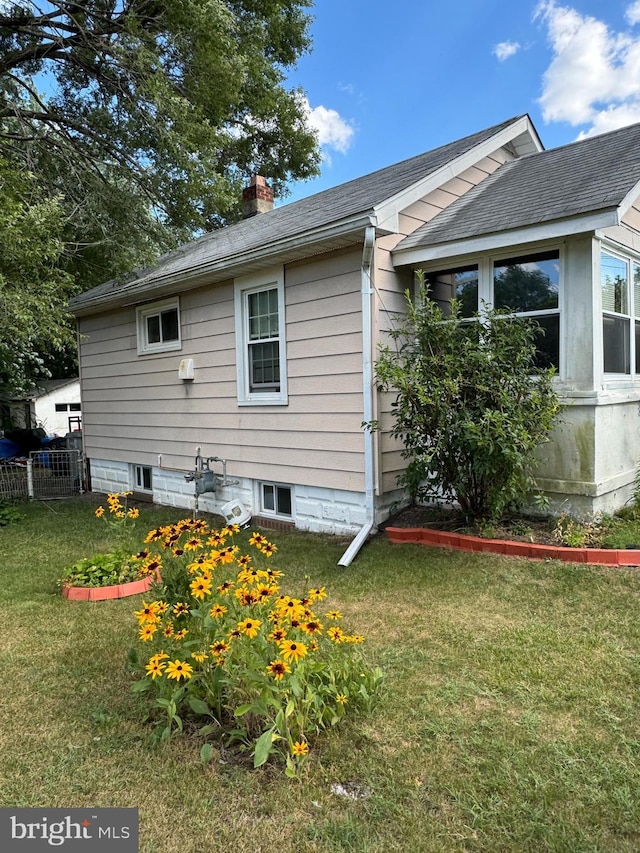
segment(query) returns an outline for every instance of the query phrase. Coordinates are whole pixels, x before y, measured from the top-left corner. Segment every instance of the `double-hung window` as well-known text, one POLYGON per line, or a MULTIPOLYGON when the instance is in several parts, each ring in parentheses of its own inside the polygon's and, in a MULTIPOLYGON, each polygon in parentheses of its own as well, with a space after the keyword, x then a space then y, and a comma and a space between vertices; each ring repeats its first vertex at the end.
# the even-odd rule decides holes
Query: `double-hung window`
POLYGON ((137 328, 138 354, 144 354, 168 351, 181 349, 181 341, 179 303, 178 299, 174 298, 163 302, 139 307, 136 314, 137 328))
POLYGON ((629 375, 633 372, 640 375, 640 263, 630 258, 615 254, 607 249, 602 249, 600 259, 600 275, 603 321, 603 365, 605 373, 629 375))
POLYGON ((238 391, 238 402, 242 404, 282 404, 287 402, 286 361, 284 307, 284 285, 282 269, 270 275, 237 279, 235 286, 236 340, 238 391))

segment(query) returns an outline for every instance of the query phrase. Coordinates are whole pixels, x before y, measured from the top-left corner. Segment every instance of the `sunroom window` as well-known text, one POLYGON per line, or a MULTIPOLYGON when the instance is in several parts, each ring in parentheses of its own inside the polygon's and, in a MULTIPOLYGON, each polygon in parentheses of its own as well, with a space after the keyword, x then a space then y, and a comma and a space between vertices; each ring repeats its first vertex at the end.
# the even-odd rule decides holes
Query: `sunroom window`
POLYGON ((511 311, 515 314, 535 321, 538 331, 536 338, 537 351, 535 365, 540 368, 559 367, 559 341, 560 323, 559 300, 559 251, 551 251, 498 260, 494 262, 493 275, 493 308, 511 311))

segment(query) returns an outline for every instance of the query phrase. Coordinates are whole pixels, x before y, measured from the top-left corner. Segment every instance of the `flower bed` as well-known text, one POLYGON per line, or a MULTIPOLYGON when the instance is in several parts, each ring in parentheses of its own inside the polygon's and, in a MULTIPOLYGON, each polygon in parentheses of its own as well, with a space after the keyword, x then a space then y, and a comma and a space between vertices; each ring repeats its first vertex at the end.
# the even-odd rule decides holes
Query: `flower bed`
POLYGON ((386 527, 385 531, 391 542, 398 543, 416 543, 439 547, 448 547, 463 551, 493 553, 537 559, 553 559, 568 562, 604 565, 640 566, 640 549, 608 549, 567 547, 479 537, 429 528, 408 528, 386 527))

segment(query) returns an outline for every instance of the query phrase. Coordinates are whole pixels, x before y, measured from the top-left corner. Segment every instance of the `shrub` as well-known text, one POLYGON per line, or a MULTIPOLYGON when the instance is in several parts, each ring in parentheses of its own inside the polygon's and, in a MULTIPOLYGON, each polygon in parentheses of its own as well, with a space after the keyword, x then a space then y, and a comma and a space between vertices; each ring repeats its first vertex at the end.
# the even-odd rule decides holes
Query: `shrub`
POLYGON ((559 411, 558 398, 552 386, 553 369, 535 370, 535 337, 540 331, 534 323, 496 310, 485 310, 473 320, 461 318, 458 302, 452 299, 450 316, 445 317, 421 283, 418 300, 412 301, 407 293, 407 315, 390 334, 395 346, 382 346, 375 373, 382 388, 396 393, 392 408, 392 434, 404 443, 403 456, 409 462, 400 480, 414 500, 438 498, 457 502, 467 521, 497 520, 503 512, 524 502, 536 488, 533 472, 537 447, 547 439, 559 411))
MULTIPOLYGON (((133 649, 130 659, 144 677, 133 689, 152 692, 165 720, 158 730, 160 740, 170 737, 174 729, 182 730, 184 717, 196 715, 205 721, 199 732, 205 738, 217 730, 246 749, 253 749, 254 767, 262 766, 272 754, 286 763, 286 774, 293 775, 308 751, 308 738, 341 721, 349 711, 371 708, 382 674, 367 665, 360 650, 362 636, 349 634, 341 626, 341 613, 325 608, 325 588, 312 588, 297 598, 279 592, 282 573, 269 565, 276 547, 257 532, 250 537, 246 554, 233 540, 237 527, 210 531, 204 521, 187 519, 151 532, 145 544, 160 544, 164 553, 155 559, 162 564, 162 583, 155 588, 156 599, 145 603, 136 613, 143 653, 133 649), (315 613, 319 604, 323 607, 322 615, 315 613)), ((204 761, 212 757, 212 744, 204 742, 201 753, 204 761)))

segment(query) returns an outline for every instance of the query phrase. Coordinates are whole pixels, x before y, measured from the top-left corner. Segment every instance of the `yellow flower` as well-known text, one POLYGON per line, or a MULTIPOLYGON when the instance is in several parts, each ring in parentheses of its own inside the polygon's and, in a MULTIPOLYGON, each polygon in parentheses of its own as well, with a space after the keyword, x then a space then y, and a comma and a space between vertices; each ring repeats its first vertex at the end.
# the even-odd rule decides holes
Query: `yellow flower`
POLYGON ((159 621, 158 608, 158 602, 147 603, 143 601, 141 610, 134 612, 140 626, 146 623, 155 623, 159 621))
POLYGON ((206 660, 208 656, 206 652, 202 651, 198 651, 200 652, 193 652, 191 653, 191 657, 198 662, 202 662, 206 660))
POLYGON ((224 595, 233 587, 233 583, 230 581, 224 581, 221 585, 217 587, 217 591, 222 595, 224 595))
POLYGON ((313 600, 317 600, 319 601, 327 597, 325 586, 320 588, 316 588, 309 590, 309 597, 313 600))
POLYGON ((189 614, 190 609, 189 604, 182 602, 177 602, 173 607, 173 612, 176 617, 178 617, 189 614))
POLYGON ((260 549, 263 555, 267 557, 271 557, 277 550, 277 548, 274 544, 269 542, 265 542, 260 549))
POLYGON ((263 545, 267 541, 259 532, 254 532, 249 540, 249 544, 258 546, 259 547, 263 545))
POLYGON ((203 576, 198 576, 190 583, 190 588, 193 596, 201 600, 203 600, 205 596, 211 594, 211 579, 208 579, 203 576))
POLYGON ((344 706, 348 701, 347 695, 343 694, 338 694, 336 697, 336 701, 344 706))
POLYGON ((122 519, 126 517, 125 512, 121 510, 119 510, 115 512, 116 517, 122 519))
POLYGON ((282 642, 286 639, 286 630, 279 628, 275 628, 272 633, 268 635, 268 639, 273 642, 278 643, 278 644, 282 642))
POLYGON ((318 620, 311 619, 305 623, 301 624, 301 629, 306 633, 310 635, 316 634, 322 632, 322 625, 318 620))
POLYGON ((157 624, 143 624, 139 631, 139 638, 143 641, 148 641, 152 639, 157 629, 157 624))
POLYGON ((188 634, 188 630, 185 628, 183 628, 178 631, 174 633, 174 639, 178 640, 182 640, 188 634))
POLYGON ((130 508, 127 513, 127 515, 130 519, 134 519, 138 518, 140 513, 138 508, 130 508))
POLYGON ((305 657, 307 653, 307 649, 306 644, 290 640, 286 640, 278 644, 282 655, 287 662, 297 662, 299 658, 305 657))
POLYGON ((343 631, 339 627, 333 626, 328 628, 326 633, 333 642, 339 643, 343 641, 344 635, 343 631))
POLYGON ((219 618, 223 616, 227 611, 227 607, 224 606, 217 603, 210 609, 209 614, 212 618, 219 618))
POLYGON ((276 659, 270 663, 267 669, 274 677, 277 680, 282 680, 282 679, 286 673, 290 673, 291 671, 290 667, 286 663, 279 659, 276 659))
POLYGON ((249 618, 238 623, 237 629, 252 639, 257 636, 259 627, 262 624, 260 620, 250 619, 249 618))
POLYGON ((166 674, 169 679, 174 679, 179 682, 183 678, 187 680, 192 677, 193 669, 190 664, 177 659, 174 661, 169 661, 166 666, 166 674))
POLYGON ((296 741, 291 747, 291 751, 294 756, 304 756, 308 754, 308 744, 305 742, 296 741))
POLYGON ((228 651, 230 647, 228 643, 224 641, 218 641, 215 643, 210 645, 210 650, 213 656, 218 657, 228 651))
POLYGON ((338 620, 343 618, 343 617, 340 611, 336 610, 332 610, 330 611, 329 611, 325 614, 326 618, 330 619, 331 620, 338 620))
POLYGON ((95 510, 95 515, 98 519, 104 515, 104 507, 100 506, 95 510))
POLYGON ((166 638, 171 638, 174 634, 174 630, 173 623, 169 621, 165 625, 162 632, 166 638))
POLYGON ((158 676, 162 674, 164 670, 165 666, 153 657, 146 666, 147 674, 151 675, 152 679, 154 679, 158 676))
POLYGON ((146 560, 150 555, 150 551, 147 549, 143 549, 137 553, 133 558, 137 560, 146 560))

